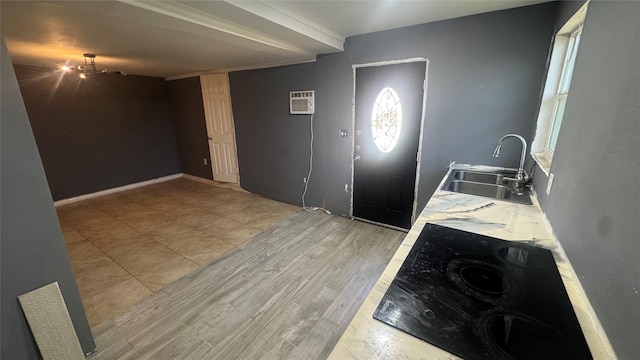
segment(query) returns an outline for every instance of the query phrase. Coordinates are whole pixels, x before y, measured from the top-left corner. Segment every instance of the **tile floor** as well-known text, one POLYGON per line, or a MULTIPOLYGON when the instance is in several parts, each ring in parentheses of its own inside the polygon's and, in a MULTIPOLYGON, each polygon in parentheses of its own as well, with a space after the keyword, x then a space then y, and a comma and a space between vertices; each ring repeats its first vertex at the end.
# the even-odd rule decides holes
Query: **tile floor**
POLYGON ((232 250, 243 246, 248 240, 297 212, 300 208, 247 193, 182 178, 58 207, 57 213, 90 325, 94 326, 117 314, 174 281, 232 250))

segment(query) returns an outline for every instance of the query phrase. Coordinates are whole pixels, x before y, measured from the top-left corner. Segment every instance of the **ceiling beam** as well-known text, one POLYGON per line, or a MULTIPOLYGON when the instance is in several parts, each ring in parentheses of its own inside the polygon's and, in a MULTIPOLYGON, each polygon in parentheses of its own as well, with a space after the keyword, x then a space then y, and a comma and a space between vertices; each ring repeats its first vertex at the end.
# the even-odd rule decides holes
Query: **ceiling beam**
POLYGON ((238 24, 228 20, 187 6, 173 1, 152 1, 130 0, 118 0, 116 1, 167 16, 235 36, 267 46, 305 56, 315 56, 316 54, 308 50, 266 35, 257 29, 253 29, 238 24))
POLYGON ((289 29, 331 47, 337 51, 344 51, 343 47, 345 39, 344 37, 332 31, 310 21, 284 8, 265 1, 227 0, 222 0, 227 3, 289 29))

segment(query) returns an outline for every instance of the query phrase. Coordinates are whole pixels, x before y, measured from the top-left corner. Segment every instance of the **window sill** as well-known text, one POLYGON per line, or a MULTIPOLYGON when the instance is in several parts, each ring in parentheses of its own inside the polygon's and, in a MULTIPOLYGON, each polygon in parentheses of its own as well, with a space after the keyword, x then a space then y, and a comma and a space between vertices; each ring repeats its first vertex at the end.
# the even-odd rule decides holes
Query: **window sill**
POLYGON ((546 175, 548 177, 550 172, 551 162, 552 159, 550 155, 546 153, 542 152, 537 152, 535 153, 531 153, 531 155, 538 165, 539 167, 546 175))

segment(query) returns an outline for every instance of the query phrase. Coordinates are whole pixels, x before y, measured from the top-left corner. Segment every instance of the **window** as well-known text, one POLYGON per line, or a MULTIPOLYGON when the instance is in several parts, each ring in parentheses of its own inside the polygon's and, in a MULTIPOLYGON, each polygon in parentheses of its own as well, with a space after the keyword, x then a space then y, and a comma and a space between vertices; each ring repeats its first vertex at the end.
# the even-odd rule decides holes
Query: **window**
POLYGON ((386 87, 377 95, 372 111, 371 126, 373 139, 378 149, 384 152, 390 152, 396 145, 400 134, 402 123, 402 108, 398 94, 391 87, 386 87))
POLYGON ((556 147, 571 83, 582 32, 583 24, 587 5, 585 4, 562 28, 556 36, 548 73, 538 117, 536 135, 532 147, 532 154, 542 169, 548 174, 552 158, 556 147))
POLYGON ((546 149, 551 155, 555 151, 555 147, 557 143, 557 139, 561 124, 572 78, 577 52, 582 31, 582 25, 576 31, 571 34, 566 52, 564 64, 561 74, 560 82, 555 100, 554 112, 552 120, 551 129, 546 141, 546 149))

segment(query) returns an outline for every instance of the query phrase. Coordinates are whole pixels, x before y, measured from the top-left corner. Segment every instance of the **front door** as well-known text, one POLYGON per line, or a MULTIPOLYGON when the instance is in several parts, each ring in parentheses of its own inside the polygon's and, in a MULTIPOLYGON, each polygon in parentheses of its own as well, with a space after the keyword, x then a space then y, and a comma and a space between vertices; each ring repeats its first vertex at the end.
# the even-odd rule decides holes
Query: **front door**
POLYGON ((426 62, 413 62, 380 66, 364 67, 356 68, 354 165, 353 204, 353 217, 406 229, 410 228, 414 202, 415 185, 426 70, 426 62))
POLYGON ((205 113, 206 124, 214 181, 238 183, 237 155, 236 150, 235 135, 227 74, 213 74, 200 76, 202 94, 205 113))

